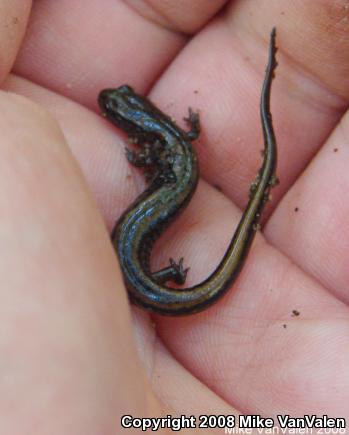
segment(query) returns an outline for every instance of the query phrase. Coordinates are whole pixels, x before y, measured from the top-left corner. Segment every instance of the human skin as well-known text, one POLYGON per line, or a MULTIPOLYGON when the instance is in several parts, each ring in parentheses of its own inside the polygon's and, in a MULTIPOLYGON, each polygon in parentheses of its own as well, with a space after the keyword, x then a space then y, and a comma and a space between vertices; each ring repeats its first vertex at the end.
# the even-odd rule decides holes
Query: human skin
POLYGON ((2 434, 94 435, 120 433, 120 415, 144 416, 257 413, 264 416, 318 414, 349 418, 349 266, 349 119, 346 113, 349 95, 349 14, 346 1, 321 1, 301 0, 179 1, 63 0, 1 0, 0 75, 4 92, 0 93, 0 275, 1 309, 0 417, 2 434), (199 155, 202 178, 192 202, 177 222, 168 230, 154 251, 154 271, 171 258, 183 257, 190 268, 187 285, 198 283, 217 265, 237 224, 261 160, 259 153, 263 146, 258 107, 271 27, 277 26, 278 66, 272 92, 271 106, 279 153, 278 164, 279 186, 273 190, 261 234, 257 235, 242 274, 229 293, 211 309, 197 315, 175 319, 153 316, 129 305, 108 232, 125 208, 145 186, 142 175, 128 164, 124 154, 125 137, 98 114, 97 97, 99 90, 127 83, 150 98, 181 124, 189 106, 200 110, 203 132, 195 145, 199 155))

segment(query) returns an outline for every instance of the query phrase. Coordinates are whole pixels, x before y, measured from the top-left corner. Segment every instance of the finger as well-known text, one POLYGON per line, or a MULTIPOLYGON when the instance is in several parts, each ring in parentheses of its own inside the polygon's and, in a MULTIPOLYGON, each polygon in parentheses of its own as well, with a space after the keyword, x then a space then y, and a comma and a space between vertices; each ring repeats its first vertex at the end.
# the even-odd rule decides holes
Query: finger
MULTIPOLYGON (((175 360, 159 338, 158 334, 153 322, 144 311, 136 308, 133 312, 133 319, 135 327, 135 335, 141 359, 146 370, 151 386, 157 397, 164 406, 163 414, 175 416, 182 415, 189 416, 193 415, 195 418, 193 427, 198 429, 203 420, 200 416, 205 415, 221 415, 232 416, 236 419, 238 414, 237 410, 223 400, 195 377, 195 374, 191 373, 175 360)), ((214 430, 214 426, 207 430, 207 433, 217 434, 221 433, 222 429, 214 430)), ((204 431, 205 426, 201 424, 200 431, 204 431)), ((231 423, 231 418, 227 420, 231 423)))
POLYGON ((0 7, 1 20, 0 33, 0 81, 2 82, 11 69, 17 55, 26 27, 31 5, 31 0, 0 0, 0 7))
POLYGON ((327 1, 319 3, 316 16, 307 2, 270 1, 259 2, 257 9, 253 1, 230 2, 231 7, 211 21, 187 46, 163 74, 151 97, 166 109, 171 89, 171 105, 168 109, 175 119, 180 119, 188 106, 200 109, 203 132, 197 146, 199 150, 203 177, 211 183, 218 186, 241 207, 245 206, 249 187, 260 165, 260 151, 263 147, 262 131, 259 116, 259 101, 267 58, 269 32, 274 25, 277 29, 278 63, 272 88, 271 106, 279 151, 277 172, 282 184, 272 193, 275 199, 281 196, 304 168, 339 120, 347 105, 349 85, 347 72, 349 68, 347 26, 335 25, 336 11, 345 17, 345 9, 338 5, 332 9, 332 14, 327 13, 333 3, 327 1), (330 37, 324 34, 323 28, 332 28, 330 37), (299 28, 293 23, 300 23, 299 28))
MULTIPOLYGON (((330 294, 314 280, 310 278, 285 257, 258 237, 254 242, 242 272, 225 297, 205 312, 185 318, 168 319, 158 316, 156 320, 158 334, 176 360, 218 395, 244 414, 254 414, 258 411, 269 416, 280 414, 299 414, 305 411, 319 413, 324 409, 331 414, 349 416, 346 399, 349 388, 349 379, 346 368, 349 363, 349 353, 342 350, 349 345, 348 328, 349 311, 347 307, 330 294), (305 395, 304 384, 307 388, 305 395)), ((191 267, 188 279, 188 286, 202 282, 219 262, 227 245, 225 236, 232 224, 232 212, 225 202, 215 201, 212 194, 210 206, 199 207, 200 219, 186 219, 189 228, 177 243, 179 253, 186 252, 185 265, 191 267)), ((198 201, 209 192, 208 187, 205 192, 199 191, 198 201)))
POLYGON ((147 2, 147 6, 140 7, 138 2, 127 2, 108 0, 99 1, 87 0, 82 3, 78 0, 47 1, 34 3, 30 24, 22 49, 15 66, 15 72, 28 79, 89 106, 96 108, 96 97, 102 88, 116 86, 126 83, 131 84, 144 93, 173 58, 186 41, 185 32, 191 32, 208 20, 211 15, 222 6, 224 0, 213 2, 206 0, 176 3, 157 1, 147 2))
POLYGON ((4 84, 4 89, 23 95, 45 107, 55 118, 59 122, 72 152, 78 162, 110 231, 114 225, 117 217, 123 210, 130 200, 137 192, 131 169, 126 160, 124 153, 124 141, 116 135, 114 129, 109 126, 105 120, 80 105, 30 82, 12 75, 4 84))
POLYGON ((337 297, 349 304, 349 270, 348 266, 349 252, 349 227, 348 223, 349 209, 349 198, 347 193, 349 189, 349 154, 347 145, 349 133, 349 113, 347 112, 334 132, 306 170, 279 205, 266 229, 269 240, 304 270, 313 276, 337 297))
POLYGON ((3 433, 25 433, 28 427, 38 427, 39 420, 41 433, 61 434, 114 433, 121 414, 127 411, 142 415, 150 407, 155 413, 152 396, 147 389, 135 349, 126 297, 122 286, 116 284, 120 278, 116 261, 104 224, 93 202, 60 130, 50 117, 40 108, 22 97, 1 93, 0 100, 1 157, 0 161, 1 257, 0 262, 2 331, 0 338, 2 357, 0 407, 3 433))

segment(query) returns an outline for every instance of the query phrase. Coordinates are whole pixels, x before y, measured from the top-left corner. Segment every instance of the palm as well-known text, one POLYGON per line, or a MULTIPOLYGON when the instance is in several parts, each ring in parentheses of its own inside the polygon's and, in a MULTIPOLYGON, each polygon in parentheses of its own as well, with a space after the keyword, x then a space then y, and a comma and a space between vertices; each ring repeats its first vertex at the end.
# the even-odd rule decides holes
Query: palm
MULTIPOLYGON (((8 261, 22 273, 23 288, 6 282, 6 301, 21 300, 20 319, 26 319, 32 299, 39 305, 32 320, 36 334, 28 334, 29 352, 20 347, 15 332, 11 339, 13 358, 26 361, 22 371, 39 396, 48 388, 53 397, 68 397, 82 405, 58 420, 59 406, 53 399, 44 402, 53 417, 52 426, 71 423, 74 434, 113 430, 123 413, 136 415, 169 413, 190 414, 242 412, 261 415, 321 413, 349 418, 348 354, 348 278, 349 238, 347 189, 349 160, 346 141, 347 117, 335 128, 346 108, 348 95, 347 31, 338 25, 329 36, 321 29, 331 26, 331 14, 322 15, 322 25, 298 4, 291 10, 287 1, 254 10, 252 1, 235 2, 210 21, 221 2, 198 1, 182 6, 182 14, 178 10, 143 13, 147 18, 120 1, 82 2, 45 0, 35 2, 28 31, 19 54, 13 41, 6 56, 9 69, 15 56, 14 74, 5 81, 3 88, 26 96, 47 108, 58 121, 109 227, 140 190, 141 175, 131 170, 124 157, 123 138, 98 115, 96 100, 99 89, 128 83, 141 93, 151 92, 151 99, 180 122, 190 106, 200 110, 203 133, 196 146, 200 157, 202 181, 187 211, 164 236, 154 253, 154 260, 164 265, 169 257, 185 256, 185 263, 191 267, 188 285, 201 281, 220 259, 237 222, 248 191, 260 164, 259 150, 263 148, 258 109, 258 101, 266 62, 269 31, 276 25, 279 64, 272 92, 272 110, 279 151, 278 175, 282 184, 274 190, 263 237, 257 236, 245 267, 230 293, 214 307, 198 315, 176 319, 155 317, 155 330, 147 315, 134 308, 135 332, 128 316, 127 300, 108 237, 66 148, 53 151, 43 142, 65 143, 52 126, 42 132, 37 114, 32 117, 39 126, 31 131, 32 143, 42 142, 27 157, 33 166, 27 181, 36 197, 25 191, 18 200, 24 209, 6 214, 20 236, 23 220, 38 222, 34 209, 50 207, 40 229, 45 236, 39 250, 20 244, 8 261), (54 361, 56 375, 36 378, 32 373, 45 373, 54 361), (302 19, 306 22, 298 32, 293 23, 302 19), (45 278, 32 272, 38 263, 45 278), (144 365, 149 380, 144 379, 139 366, 144 365), (29 254, 34 262, 24 268, 29 254), (93 406, 94 415, 83 419, 93 406), (196 34, 189 42, 184 34, 196 34), (55 343, 48 353, 46 343, 55 343)), ((28 143, 19 103, 14 102, 13 123, 23 126, 23 143, 28 143)), ((15 385, 23 401, 36 394, 19 382, 15 385)), ((27 11, 19 1, 17 31, 19 37, 27 11)), ((0 175, 11 171, 11 159, 0 166, 0 175)), ((5 306, 6 318, 12 326, 12 311, 5 306)), ((1 112, 13 104, 4 99, 1 112)), ((6 116, 2 128, 11 133, 6 116)), ((31 416, 39 412, 34 402, 31 416)), ((0 206, 9 209, 4 199, 0 206)))

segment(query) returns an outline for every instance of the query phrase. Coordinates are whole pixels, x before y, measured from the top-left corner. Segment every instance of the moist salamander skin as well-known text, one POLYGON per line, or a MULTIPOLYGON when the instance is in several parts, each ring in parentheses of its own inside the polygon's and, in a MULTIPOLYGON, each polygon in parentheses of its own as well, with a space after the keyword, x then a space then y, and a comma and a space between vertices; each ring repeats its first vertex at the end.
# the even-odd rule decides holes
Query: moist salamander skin
POLYGON ((176 263, 172 258, 168 267, 156 272, 150 272, 150 254, 154 242, 170 223, 185 209, 196 189, 199 175, 197 156, 191 142, 198 137, 200 130, 199 116, 190 109, 187 120, 191 131, 185 132, 146 98, 135 93, 130 86, 124 85, 116 89, 106 89, 100 92, 99 103, 104 116, 119 128, 125 131, 132 142, 140 147, 137 152, 126 149, 126 156, 131 164, 144 168, 150 181, 147 189, 130 205, 117 222, 111 236, 120 264, 125 284, 131 301, 144 309, 164 315, 183 315, 195 313, 208 307, 220 298, 229 289, 241 270, 256 232, 263 208, 268 199, 270 190, 276 183, 276 168, 277 152, 270 111, 270 96, 271 84, 276 63, 275 29, 273 29, 270 40, 268 64, 262 90, 260 108, 265 147, 263 162, 255 181, 251 186, 249 201, 226 252, 214 272, 204 282, 189 288, 172 288, 165 285, 169 280, 179 284, 184 284, 188 269, 183 267, 183 257, 176 263))

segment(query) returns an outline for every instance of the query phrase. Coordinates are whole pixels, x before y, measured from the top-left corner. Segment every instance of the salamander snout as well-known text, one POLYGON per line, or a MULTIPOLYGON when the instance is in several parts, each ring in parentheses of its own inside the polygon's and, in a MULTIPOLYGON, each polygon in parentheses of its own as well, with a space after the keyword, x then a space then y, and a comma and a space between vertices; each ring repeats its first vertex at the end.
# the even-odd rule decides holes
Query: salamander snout
POLYGON ((103 89, 99 94, 98 99, 98 103, 102 112, 105 112, 108 108, 112 99, 113 99, 113 94, 115 91, 115 89, 103 89))
POLYGON ((127 85, 124 85, 117 88, 108 88, 101 91, 98 97, 98 102, 103 116, 105 117, 118 127, 129 133, 134 135, 139 129, 139 119, 141 118, 144 111, 142 100, 136 95, 134 93, 131 87, 127 85))

